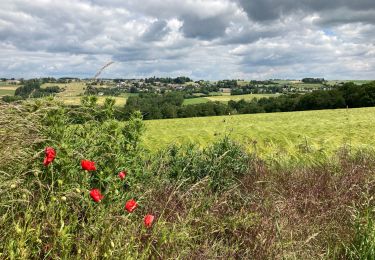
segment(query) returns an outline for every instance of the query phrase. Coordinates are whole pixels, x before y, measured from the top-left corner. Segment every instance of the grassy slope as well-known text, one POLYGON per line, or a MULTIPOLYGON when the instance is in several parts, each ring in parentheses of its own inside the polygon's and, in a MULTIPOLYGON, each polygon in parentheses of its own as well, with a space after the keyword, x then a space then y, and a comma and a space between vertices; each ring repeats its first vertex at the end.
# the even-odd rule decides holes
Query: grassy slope
POLYGON ((0 96, 10 95, 14 95, 15 90, 13 89, 5 89, 1 87, 0 88, 0 96))
POLYGON ((227 102, 231 100, 238 101, 242 99, 247 100, 251 100, 255 98, 272 97, 279 96, 276 94, 246 94, 244 95, 232 95, 234 96, 228 95, 222 95, 206 97, 195 98, 191 99, 187 99, 184 101, 184 105, 189 105, 194 104, 205 103, 209 101, 227 102))
POLYGON ((4 82, 0 82, 0 96, 10 95, 14 95, 15 89, 16 91, 17 87, 20 87, 17 85, 11 85, 4 82))
POLYGON ((356 147, 363 147, 369 145, 375 145, 375 108, 362 108, 358 109, 350 109, 311 111, 298 112, 242 115, 196 118, 161 120, 146 121, 147 130, 143 141, 145 146, 153 150, 160 147, 166 146, 171 143, 183 143, 192 142, 204 146, 228 133, 236 140, 246 144, 251 151, 256 146, 257 151, 264 155, 275 156, 286 154, 293 156, 303 150, 330 153, 346 144, 350 144, 356 147))
MULTIPOLYGON (((80 103, 80 99, 84 92, 85 88, 86 87, 84 82, 75 82, 73 83, 66 83, 68 84, 61 83, 63 84, 49 83, 43 84, 42 88, 43 87, 52 86, 58 86, 61 88, 65 88, 65 91, 62 92, 57 95, 58 98, 62 100, 65 104, 70 105, 79 105, 80 103)), ((124 106, 126 102, 127 96, 119 96, 117 97, 113 97, 116 101, 116 106, 124 106)), ((103 104, 106 97, 109 97, 107 96, 99 96, 98 99, 98 104, 103 104)))

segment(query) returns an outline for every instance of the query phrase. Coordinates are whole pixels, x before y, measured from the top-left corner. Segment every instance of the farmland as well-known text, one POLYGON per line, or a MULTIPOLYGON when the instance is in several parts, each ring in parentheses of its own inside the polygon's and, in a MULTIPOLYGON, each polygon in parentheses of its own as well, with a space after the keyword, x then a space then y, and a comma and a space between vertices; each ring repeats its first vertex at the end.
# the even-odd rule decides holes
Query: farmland
POLYGON ((185 99, 184 104, 185 105, 197 104, 204 103, 211 101, 212 102, 222 102, 226 103, 230 101, 230 100, 237 101, 243 99, 248 101, 253 99, 256 98, 262 98, 275 97, 279 95, 275 94, 254 94, 236 95, 224 94, 222 95, 215 95, 206 97, 202 97, 187 99, 185 99))
POLYGON ((17 86, 1 83, 0 84, 0 96, 10 95, 14 95, 15 89, 16 91, 17 86))
MULTIPOLYGON (((83 95, 86 87, 84 82, 74 82, 72 83, 46 83, 41 86, 43 87, 54 86, 58 86, 65 90, 57 95, 57 98, 61 100, 68 105, 79 105, 81 96, 83 95)), ((230 94, 212 93, 216 95, 205 97, 199 97, 195 98, 185 99, 184 104, 185 105, 197 104, 204 103, 211 101, 215 101, 227 103, 228 101, 233 100, 237 101, 242 99, 249 100, 256 98, 268 97, 277 96, 276 94, 253 94, 239 95, 231 96, 230 94)), ((125 105, 127 98, 132 95, 137 95, 130 93, 126 93, 116 97, 108 96, 116 100, 116 106, 121 106, 125 105)), ((98 96, 98 104, 101 105, 104 101, 107 96, 98 96)))
MULTIPOLYGON (((64 89, 64 91, 56 95, 57 99, 62 101, 67 105, 79 105, 80 103, 81 98, 83 95, 86 87, 84 82, 75 82, 71 83, 47 83, 42 85, 42 89, 43 87, 54 86, 59 86, 59 87, 64 89)), ((123 95, 125 96, 120 96, 112 97, 110 98, 114 98, 116 102, 115 105, 118 106, 124 106, 128 95, 123 95)), ((108 96, 98 96, 98 104, 101 105, 103 104, 105 99, 108 96)))
POLYGON ((263 158, 284 157, 292 158, 301 155, 301 151, 321 156, 330 155, 345 145, 351 145, 358 148, 375 147, 375 108, 360 108, 358 109, 344 109, 280 113, 226 116, 198 118, 176 119, 146 121, 147 130, 144 137, 143 142, 146 147, 152 150, 167 146, 173 143, 193 143, 203 147, 227 135, 245 145, 251 152, 257 151, 263 158))

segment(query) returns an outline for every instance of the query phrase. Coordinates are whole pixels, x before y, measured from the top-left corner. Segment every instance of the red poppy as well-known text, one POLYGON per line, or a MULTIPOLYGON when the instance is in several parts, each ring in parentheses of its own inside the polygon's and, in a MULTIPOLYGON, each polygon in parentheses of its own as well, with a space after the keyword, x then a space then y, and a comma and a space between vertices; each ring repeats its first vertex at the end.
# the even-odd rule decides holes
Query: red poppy
POLYGON ((126 171, 122 171, 120 172, 119 172, 118 176, 122 181, 126 176, 126 171))
POLYGON ((43 162, 45 166, 47 166, 54 160, 56 156, 56 152, 55 152, 54 148, 50 147, 46 147, 45 150, 45 155, 44 162, 43 162))
POLYGON ((125 205, 125 209, 129 212, 130 212, 130 213, 134 211, 138 205, 137 206, 137 202, 133 199, 129 200, 128 200, 125 205))
POLYGON ((155 217, 153 215, 149 214, 147 214, 144 218, 144 223, 147 228, 150 228, 152 225, 155 217))
POLYGON ((104 197, 100 192, 100 190, 98 189, 93 189, 90 191, 90 195, 92 199, 96 202, 100 202, 104 197))
POLYGON ((91 161, 85 160, 81 160, 81 166, 83 170, 91 171, 95 171, 96 169, 95 164, 96 163, 91 161))

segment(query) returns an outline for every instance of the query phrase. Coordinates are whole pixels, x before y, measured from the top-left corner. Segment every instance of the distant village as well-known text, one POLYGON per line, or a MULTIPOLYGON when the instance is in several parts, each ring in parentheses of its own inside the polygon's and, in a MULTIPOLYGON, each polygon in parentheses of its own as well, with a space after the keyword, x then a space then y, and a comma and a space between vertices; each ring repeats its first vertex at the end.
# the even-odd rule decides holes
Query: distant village
MULTIPOLYGON (((324 78, 305 78, 301 80, 286 80, 274 79, 262 81, 253 80, 249 81, 241 80, 226 80, 212 81, 200 80, 194 81, 188 77, 164 78, 153 77, 141 79, 108 79, 104 78, 98 79, 84 79, 68 77, 57 78, 49 77, 36 79, 44 83, 54 83, 59 84, 77 82, 83 82, 87 85, 86 94, 107 95, 119 95, 122 93, 162 93, 174 91, 182 91, 186 92, 208 94, 214 92, 225 94, 237 95, 248 94, 269 94, 308 93, 318 89, 323 90, 328 90, 332 89, 333 85, 328 83, 324 78)), ((0 81, 4 82, 11 85, 22 85, 25 79, 5 78, 1 78, 0 81)))

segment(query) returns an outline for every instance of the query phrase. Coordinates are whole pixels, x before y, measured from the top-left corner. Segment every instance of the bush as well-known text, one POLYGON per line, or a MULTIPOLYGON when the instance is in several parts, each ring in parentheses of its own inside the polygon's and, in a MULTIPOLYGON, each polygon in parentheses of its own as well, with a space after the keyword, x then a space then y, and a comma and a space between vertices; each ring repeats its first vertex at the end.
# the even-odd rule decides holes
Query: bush
MULTIPOLYGON (((213 190, 220 190, 225 189, 236 183, 236 181, 245 174, 252 174, 248 172, 248 167, 251 159, 241 146, 231 141, 227 137, 207 148, 201 150, 193 145, 185 147, 172 146, 166 151, 162 151, 163 157, 161 160, 157 159, 159 165, 157 167, 163 167, 162 171, 169 179, 176 180, 184 180, 188 183, 195 183, 205 178, 209 178, 210 185, 213 190)), ((159 172, 159 169, 155 169, 154 172, 159 172)))

